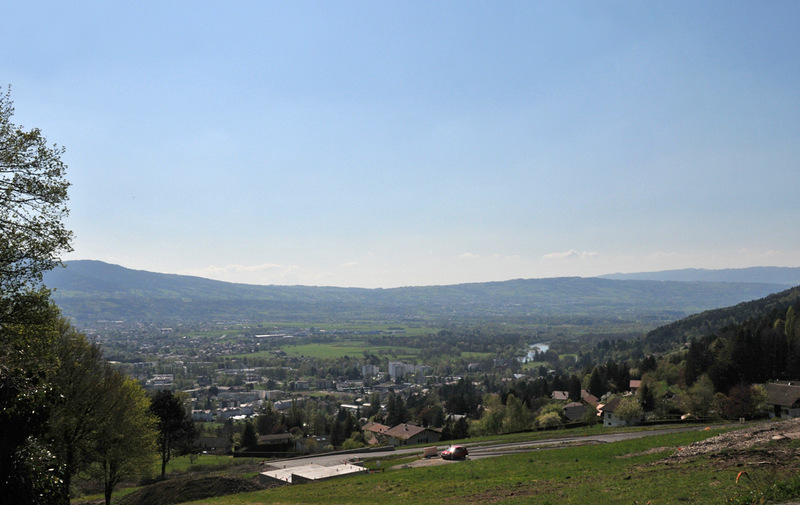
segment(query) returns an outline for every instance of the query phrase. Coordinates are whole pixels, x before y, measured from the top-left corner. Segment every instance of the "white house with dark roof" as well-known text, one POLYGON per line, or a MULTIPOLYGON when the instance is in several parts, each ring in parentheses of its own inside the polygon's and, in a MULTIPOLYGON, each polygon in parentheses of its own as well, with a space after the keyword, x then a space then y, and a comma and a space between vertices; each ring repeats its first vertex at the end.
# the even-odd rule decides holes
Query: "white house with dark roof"
POLYGON ((766 390, 767 398, 766 403, 768 407, 770 417, 778 417, 784 419, 788 419, 800 417, 800 382, 776 382, 766 384, 766 390))

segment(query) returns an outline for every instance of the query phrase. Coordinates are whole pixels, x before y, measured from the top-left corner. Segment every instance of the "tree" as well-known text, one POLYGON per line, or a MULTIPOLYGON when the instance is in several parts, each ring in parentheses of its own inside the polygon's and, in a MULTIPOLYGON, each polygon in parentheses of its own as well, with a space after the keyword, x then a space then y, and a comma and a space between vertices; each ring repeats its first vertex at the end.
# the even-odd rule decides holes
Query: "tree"
POLYGON ((277 411, 276 411, 272 402, 268 401, 261 409, 259 414, 256 419, 256 430, 259 435, 267 435, 272 434, 274 429, 281 424, 281 414, 277 411))
POLYGON ((182 401, 169 390, 163 390, 155 393, 152 399, 150 410, 157 417, 158 446, 161 457, 161 478, 165 478, 166 466, 173 455, 179 455, 188 452, 198 435, 192 419, 184 407, 182 401))
POLYGON ((55 344, 55 348, 58 359, 58 366, 52 379, 52 383, 57 399, 53 405, 47 437, 52 441, 53 450, 63 465, 62 477, 65 496, 69 494, 72 477, 88 467, 94 455, 95 435, 103 424, 116 421, 109 417, 110 405, 104 385, 107 377, 111 372, 110 367, 104 359, 99 345, 90 343, 83 334, 76 331, 66 320, 61 320, 59 327, 59 337, 55 344))
POLYGON ((55 503, 64 499, 58 479, 60 468, 41 439, 48 419, 48 407, 52 391, 48 378, 56 362, 52 347, 57 334, 55 328, 58 312, 49 299, 49 292, 41 284, 43 273, 58 264, 60 254, 69 251, 71 234, 65 228, 62 220, 67 214, 66 202, 68 184, 64 177, 66 167, 60 159, 63 149, 48 146, 39 129, 27 131, 11 122, 14 110, 9 91, 0 96, 0 496, 12 503, 55 503))
POLYGON ((698 417, 707 417, 709 413, 714 400, 714 385, 707 375, 701 375, 695 382, 684 397, 685 402, 684 407, 690 413, 698 417))
POLYGON ((507 399, 504 419, 503 420, 503 428, 504 432, 518 432, 529 429, 532 423, 532 415, 530 411, 524 403, 512 394, 510 394, 507 399))
POLYGON ((577 375, 573 374, 569 377, 568 386, 569 399, 574 402, 577 402, 581 401, 581 382, 577 375))
POLYGON ((749 385, 744 383, 740 383, 730 389, 729 393, 726 397, 723 393, 716 393, 714 401, 714 405, 718 411, 724 418, 732 420, 742 418, 752 418, 756 416, 758 412, 759 400, 759 392, 749 385))
POLYGON ((102 480, 106 505, 110 505, 113 491, 117 484, 124 478, 146 475, 150 473, 156 457, 156 418, 150 410, 149 400, 145 392, 134 379, 126 377, 119 371, 111 371, 106 377, 103 389, 105 398, 109 405, 107 421, 101 425, 96 434, 96 463, 93 473, 102 480))
POLYGON ((66 166, 60 159, 63 149, 56 146, 49 147, 46 140, 37 128, 27 131, 11 122, 14 110, 8 89, 5 95, 0 95, 0 227, 3 237, 0 245, 0 324, 17 321, 28 312, 31 293, 37 299, 43 273, 60 264, 60 254, 70 251, 71 232, 66 229, 63 222, 68 213, 66 205, 69 184, 65 178, 66 166))
POLYGON ((590 377, 588 388, 589 393, 590 393, 600 399, 607 391, 604 384, 603 379, 600 372, 599 367, 595 366, 593 370, 590 377))
POLYGON ((251 420, 247 420, 245 424, 241 439, 241 445, 243 449, 247 449, 255 447, 258 443, 258 439, 255 428, 251 420))
POLYGON ((404 402, 401 396, 397 395, 393 392, 390 392, 387 401, 387 405, 386 424, 390 426, 395 426, 404 422, 408 419, 408 413, 404 402))
POLYGON ((647 381, 642 381, 641 385, 637 392, 637 399, 642 407, 644 411, 652 411, 655 407, 655 396, 652 389, 647 381))
POLYGON ((639 402, 631 398, 623 398, 615 409, 615 415, 624 421, 629 425, 637 424, 644 416, 644 411, 639 402))
POLYGON ((548 428, 558 426, 562 424, 562 420, 558 413, 552 412, 548 412, 538 416, 536 419, 536 425, 542 428, 548 428))
POLYGON ((785 323, 784 328, 784 332, 789 342, 795 338, 796 314, 794 307, 790 306, 787 310, 785 323))

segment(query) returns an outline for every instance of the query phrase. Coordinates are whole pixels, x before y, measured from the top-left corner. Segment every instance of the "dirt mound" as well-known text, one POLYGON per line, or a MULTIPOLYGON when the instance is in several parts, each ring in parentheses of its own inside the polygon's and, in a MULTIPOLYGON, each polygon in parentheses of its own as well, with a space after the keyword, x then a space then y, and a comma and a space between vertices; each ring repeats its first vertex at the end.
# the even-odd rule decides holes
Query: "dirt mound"
POLYGON ((233 477, 215 476, 208 476, 204 477, 170 479, 147 486, 119 500, 118 505, 170 505, 213 497, 259 490, 274 486, 260 483, 253 479, 245 479, 233 477))
POLYGON ((729 432, 679 448, 675 453, 659 462, 669 464, 688 460, 705 455, 713 456, 713 462, 721 464, 747 463, 752 464, 762 464, 787 461, 796 457, 798 452, 795 444, 788 444, 791 440, 800 439, 800 418, 791 420, 766 422, 745 428, 733 430, 729 432))

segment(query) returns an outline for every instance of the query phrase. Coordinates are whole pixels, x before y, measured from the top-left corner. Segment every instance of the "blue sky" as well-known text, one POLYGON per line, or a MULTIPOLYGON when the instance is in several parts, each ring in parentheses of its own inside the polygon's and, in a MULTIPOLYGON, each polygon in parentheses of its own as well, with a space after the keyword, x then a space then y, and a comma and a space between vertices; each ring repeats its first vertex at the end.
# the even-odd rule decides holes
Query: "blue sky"
POLYGON ((11 84, 16 123, 41 128, 49 141, 65 146, 71 187, 69 227, 75 232, 74 250, 65 259, 99 259, 132 268, 250 283, 390 287, 672 269, 800 265, 800 193, 797 182, 800 171, 800 2, 748 2, 347 2, 29 2, 4 6, 0 84, 11 84))

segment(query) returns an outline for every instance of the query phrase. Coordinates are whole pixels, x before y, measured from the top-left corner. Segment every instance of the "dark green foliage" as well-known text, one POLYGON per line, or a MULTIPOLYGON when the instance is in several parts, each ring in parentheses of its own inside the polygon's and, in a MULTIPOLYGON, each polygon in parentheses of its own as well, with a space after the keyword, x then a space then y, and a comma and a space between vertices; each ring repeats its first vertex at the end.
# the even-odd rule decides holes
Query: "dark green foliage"
POLYGON ((101 426, 110 421, 109 411, 111 407, 105 382, 111 371, 110 366, 103 358, 99 344, 90 343, 86 337, 78 332, 65 321, 61 321, 59 328, 59 337, 55 344, 59 364, 52 378, 52 383, 56 400, 51 408, 52 413, 48 429, 48 437, 52 442, 53 450, 63 465, 63 481, 65 493, 69 493, 72 478, 80 472, 86 470, 94 459, 96 435, 101 426))
POLYGON ((581 382, 577 375, 573 374, 570 377, 568 384, 568 390, 570 401, 577 402, 581 400, 581 382))
POLYGON ((454 420, 452 416, 448 417, 443 426, 441 441, 465 439, 469 437, 469 423, 465 417, 461 416, 454 420))
POLYGON ((173 455, 185 454, 193 450, 193 445, 198 436, 193 420, 185 408, 181 400, 169 390, 157 391, 153 396, 150 410, 157 417, 158 445, 161 457, 161 478, 165 478, 166 465, 173 455))
POLYGON ((590 378, 588 386, 588 392, 597 397, 597 398, 601 398, 607 391, 603 378, 600 371, 599 367, 595 367, 592 372, 590 378))
POLYGON ((58 503, 66 498, 61 491, 61 470, 43 438, 53 399, 53 390, 49 380, 56 363, 52 347, 56 337, 55 324, 59 313, 50 302, 49 291, 41 285, 43 273, 60 263, 59 254, 70 250, 71 233, 64 227, 68 184, 64 178, 66 167, 61 160, 62 148, 49 147, 38 128, 27 131, 11 122, 14 110, 9 91, 0 96, 0 245, 0 497, 7 503, 58 503))
POLYGON ((251 448, 255 447, 258 443, 258 437, 256 433, 256 430, 251 420, 247 420, 245 424, 241 439, 241 446, 244 448, 251 448))
POLYGON ((267 435, 275 433, 276 428, 281 427, 281 414, 275 410, 272 402, 270 401, 265 404, 261 409, 256 419, 256 430, 259 435, 267 435))
POLYGON ((637 398, 644 411, 648 412, 653 410, 655 407, 655 402, 656 402, 654 394, 647 382, 643 382, 637 392, 637 398))
POLYGON ((720 333, 726 328, 742 324, 748 321, 755 321, 767 316, 771 317, 769 324, 773 323, 777 317, 783 317, 790 306, 796 306, 800 301, 800 286, 799 286, 758 299, 719 309, 709 310, 658 328, 649 332, 645 338, 646 343, 654 350, 663 351, 668 350, 676 344, 691 337, 700 338, 716 333, 720 333))
POLYGON ((447 413, 452 414, 466 415, 471 418, 478 418, 480 415, 480 406, 482 402, 482 395, 471 382, 462 378, 455 384, 447 384, 442 386, 439 390, 439 397, 444 399, 444 406, 447 413))
POLYGON ((387 399, 387 410, 385 422, 388 426, 394 426, 406 422, 409 417, 408 411, 405 405, 403 398, 393 392, 390 392, 387 399))

